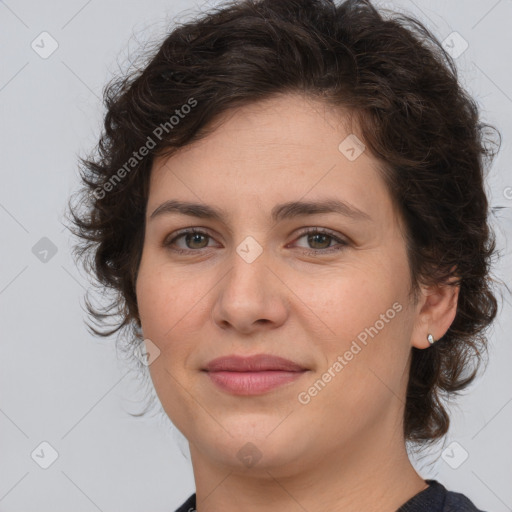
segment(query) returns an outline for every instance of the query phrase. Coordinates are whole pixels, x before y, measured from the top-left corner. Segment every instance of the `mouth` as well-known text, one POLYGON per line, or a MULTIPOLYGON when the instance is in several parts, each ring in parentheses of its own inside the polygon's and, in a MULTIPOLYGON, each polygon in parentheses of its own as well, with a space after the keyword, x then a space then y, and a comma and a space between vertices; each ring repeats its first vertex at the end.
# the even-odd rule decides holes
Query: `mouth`
POLYGON ((237 395, 255 395, 262 394, 285 384, 290 383, 298 379, 306 373, 308 369, 299 364, 287 359, 267 354, 263 354, 247 357, 233 355, 215 359, 209 362, 203 370, 214 384, 223 391, 237 395))
POLYGON ((258 354, 260 355, 246 356, 231 355, 217 358, 209 362, 203 370, 213 372, 223 371, 236 372, 250 372, 273 371, 278 371, 295 372, 307 370, 308 369, 293 361, 280 357, 267 354, 258 354))

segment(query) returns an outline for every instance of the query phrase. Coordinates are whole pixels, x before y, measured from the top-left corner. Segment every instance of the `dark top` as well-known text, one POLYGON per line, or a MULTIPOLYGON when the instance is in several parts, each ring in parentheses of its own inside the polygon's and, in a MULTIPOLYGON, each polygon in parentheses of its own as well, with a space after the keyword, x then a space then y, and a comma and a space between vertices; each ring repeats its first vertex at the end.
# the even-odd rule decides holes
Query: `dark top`
MULTIPOLYGON (((428 479, 424 481, 430 485, 426 489, 422 490, 401 506, 396 512, 484 512, 479 509, 464 495, 460 493, 447 490, 442 484, 435 480, 428 479)), ((189 497, 185 503, 174 512, 194 512, 196 505, 196 495, 195 493, 189 497)))

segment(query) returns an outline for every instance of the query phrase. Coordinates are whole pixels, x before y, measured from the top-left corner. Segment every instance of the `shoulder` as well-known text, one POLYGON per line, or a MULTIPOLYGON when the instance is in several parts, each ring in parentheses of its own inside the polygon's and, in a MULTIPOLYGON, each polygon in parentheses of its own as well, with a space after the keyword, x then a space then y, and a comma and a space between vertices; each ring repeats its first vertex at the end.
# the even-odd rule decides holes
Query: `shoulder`
POLYGON ((468 497, 461 493, 454 491, 447 490, 445 486, 436 480, 425 480, 430 486, 414 496, 400 507, 397 512, 486 512, 478 509, 468 497))
POLYGON ((461 493, 447 490, 443 512, 486 512, 477 508, 474 504, 468 497, 461 493))
MULTIPOLYGON (((397 512, 487 512, 477 508, 471 500, 463 494, 455 491, 449 491, 439 482, 435 480, 427 480, 429 487, 415 496, 401 507, 397 512)), ((196 495, 194 492, 175 512, 196 512, 196 495)))
POLYGON ((194 493, 174 512, 196 512, 196 494, 194 493))

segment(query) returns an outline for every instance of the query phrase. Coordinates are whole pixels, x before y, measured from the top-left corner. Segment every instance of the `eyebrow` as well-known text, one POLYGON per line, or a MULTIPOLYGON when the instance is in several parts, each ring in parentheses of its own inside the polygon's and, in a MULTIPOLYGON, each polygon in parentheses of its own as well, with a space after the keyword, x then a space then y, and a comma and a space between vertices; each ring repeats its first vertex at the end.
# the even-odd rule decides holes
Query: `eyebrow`
MULTIPOLYGON (((271 217, 274 222, 278 222, 283 220, 305 215, 310 215, 326 213, 335 213, 360 221, 373 221, 370 215, 347 202, 337 199, 326 199, 315 201, 293 201, 280 204, 274 206, 271 213, 271 217)), ((215 208, 205 204, 174 200, 167 200, 156 208, 150 215, 150 220, 165 214, 179 214, 191 216, 199 218, 211 219, 223 222, 228 216, 224 210, 219 208, 215 208)))

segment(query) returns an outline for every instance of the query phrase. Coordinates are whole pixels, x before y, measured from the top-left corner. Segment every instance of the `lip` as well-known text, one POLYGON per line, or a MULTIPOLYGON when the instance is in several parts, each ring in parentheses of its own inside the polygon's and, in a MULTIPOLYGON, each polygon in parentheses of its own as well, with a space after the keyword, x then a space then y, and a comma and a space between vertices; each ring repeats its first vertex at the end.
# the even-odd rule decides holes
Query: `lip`
POLYGON ((299 379, 308 369, 290 360, 267 354, 246 357, 233 355, 215 359, 209 362, 203 370, 214 384, 224 391, 238 395, 253 395, 262 394, 283 385, 299 379))
POLYGON ((251 356, 241 356, 233 355, 216 358, 208 363, 205 368, 206 371, 254 372, 267 371, 286 371, 293 372, 307 370, 304 367, 290 360, 280 357, 268 354, 260 354, 251 356))

